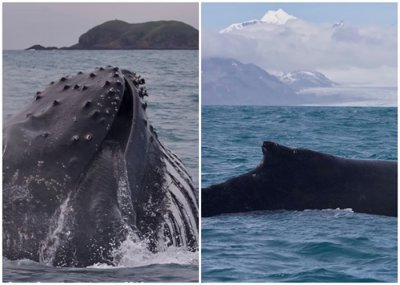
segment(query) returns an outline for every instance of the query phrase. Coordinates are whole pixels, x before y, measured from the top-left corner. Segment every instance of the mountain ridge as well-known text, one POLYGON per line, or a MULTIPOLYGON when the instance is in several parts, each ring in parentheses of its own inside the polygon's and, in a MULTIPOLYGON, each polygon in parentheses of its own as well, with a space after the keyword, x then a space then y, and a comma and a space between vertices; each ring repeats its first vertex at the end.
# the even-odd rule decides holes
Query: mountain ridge
POLYGON ((276 76, 256 65, 251 63, 246 64, 232 58, 212 57, 202 60, 202 103, 205 105, 296 105, 309 103, 313 98, 298 94, 306 88, 325 87, 332 87, 337 84, 318 71, 296 71, 282 74, 281 76, 276 76))
POLYGON ((255 105, 259 104, 282 105, 293 105, 296 101, 296 95, 292 89, 280 81, 277 77, 270 74, 266 71, 256 65, 250 63, 244 64, 232 58, 210 58, 202 60, 202 102, 206 105, 255 105))
MULTIPOLYGON (((68 47, 59 48, 65 50, 104 50, 157 49, 161 50, 166 49, 185 49, 194 50, 198 49, 198 30, 189 25, 182 22, 170 20, 166 21, 152 21, 148 22, 131 24, 120 20, 111 20, 96 26, 90 29, 79 37, 78 43, 68 47)), ((26 49, 44 50, 49 49, 40 45, 34 45, 26 49)), ((56 49, 54 46, 50 49, 56 49)))

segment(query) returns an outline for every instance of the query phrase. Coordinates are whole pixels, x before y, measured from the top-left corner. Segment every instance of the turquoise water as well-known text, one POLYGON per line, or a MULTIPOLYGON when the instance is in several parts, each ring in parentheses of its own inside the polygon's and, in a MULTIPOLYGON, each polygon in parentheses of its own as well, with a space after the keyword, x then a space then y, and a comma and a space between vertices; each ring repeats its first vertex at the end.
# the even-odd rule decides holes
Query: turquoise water
MULTIPOLYGON (((259 212, 223 215, 202 219, 202 281, 207 282, 345 282, 397 282, 397 218, 354 213, 349 209, 328 209, 322 210, 259 212)), ((315 107, 247 107, 203 106, 202 113, 202 187, 224 181, 229 178, 243 173, 255 167, 262 160, 261 145, 265 139, 294 147, 302 147, 350 158, 386 159, 397 160, 397 108, 315 107)))
MULTIPOLYGON (((96 67, 109 65, 118 66, 135 72, 145 78, 149 96, 147 112, 150 120, 157 132, 160 140, 180 157, 193 179, 195 185, 198 186, 198 51, 192 51, 9 51, 4 51, 3 56, 3 119, 6 119, 32 100, 35 93, 48 85, 50 81, 58 79, 63 76, 75 74, 79 71, 91 71, 96 67)), ((125 262, 117 268, 111 268, 100 265, 94 268, 78 269, 63 269, 50 267, 34 262, 25 260, 15 261, 3 260, 3 281, 38 282, 57 282, 61 281, 78 282, 100 281, 105 282, 138 281, 159 282, 186 282, 198 280, 198 253, 183 252, 178 250, 167 254, 151 256, 142 256, 133 250, 128 248, 125 254, 125 262)))

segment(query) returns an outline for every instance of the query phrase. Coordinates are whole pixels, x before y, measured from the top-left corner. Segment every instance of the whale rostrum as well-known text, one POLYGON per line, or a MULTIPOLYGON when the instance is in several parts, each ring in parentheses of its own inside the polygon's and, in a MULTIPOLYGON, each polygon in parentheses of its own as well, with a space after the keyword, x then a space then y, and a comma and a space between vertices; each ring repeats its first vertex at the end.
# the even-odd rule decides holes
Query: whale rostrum
POLYGON ((74 76, 66 76, 48 86, 45 90, 37 92, 31 104, 6 122, 3 131, 3 255, 11 260, 26 258, 52 265, 81 267, 99 263, 116 264, 114 250, 128 238, 145 243, 148 250, 152 252, 162 251, 171 246, 182 247, 195 252, 198 248, 198 205, 192 180, 180 159, 161 143, 146 114, 144 79, 132 72, 109 66, 99 68, 89 73, 79 72, 74 76))

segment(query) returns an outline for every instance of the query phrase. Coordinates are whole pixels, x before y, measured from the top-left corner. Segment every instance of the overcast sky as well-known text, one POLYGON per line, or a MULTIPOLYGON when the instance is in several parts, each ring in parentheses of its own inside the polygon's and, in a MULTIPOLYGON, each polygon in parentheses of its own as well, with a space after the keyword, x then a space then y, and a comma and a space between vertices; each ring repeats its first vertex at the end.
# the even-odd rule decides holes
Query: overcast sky
POLYGON ((59 47, 72 45, 78 42, 79 36, 87 31, 91 28, 106 21, 117 19, 132 23, 137 23, 158 20, 176 20, 184 22, 198 29, 198 3, 118 3, 116 4, 106 3, 3 3, 3 49, 24 49, 35 44, 40 44, 44 46, 55 46, 59 47))
POLYGON ((230 57, 245 63, 253 63, 270 72, 277 73, 301 70, 322 72, 332 80, 342 84, 367 86, 397 86, 397 4, 311 4, 297 3, 295 4, 207 4, 202 7, 202 23, 214 20, 214 24, 208 24, 207 28, 202 30, 202 57, 230 57), (261 18, 269 10, 276 10, 281 8, 288 13, 298 18, 288 22, 284 25, 271 25, 265 24, 249 25, 242 29, 220 35, 219 30, 239 21, 234 15, 233 10, 238 15, 246 15, 243 21, 261 18), (344 25, 335 27, 334 24, 344 19, 344 25), (224 6, 226 5, 225 14, 220 13, 224 6), (226 18, 222 23, 218 18, 226 18))

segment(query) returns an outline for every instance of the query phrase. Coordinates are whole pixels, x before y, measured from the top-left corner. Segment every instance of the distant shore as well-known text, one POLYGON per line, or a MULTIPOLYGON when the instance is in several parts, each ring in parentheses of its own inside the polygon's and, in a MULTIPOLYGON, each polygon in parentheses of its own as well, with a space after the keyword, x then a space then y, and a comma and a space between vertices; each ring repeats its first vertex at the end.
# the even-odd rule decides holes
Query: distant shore
POLYGON ((94 27, 79 37, 78 43, 68 47, 60 47, 52 46, 46 47, 40 44, 32 45, 24 50, 35 50, 39 51, 44 50, 198 50, 199 36, 198 30, 187 24, 177 21, 157 21, 133 24, 118 20, 112 20, 94 27))

